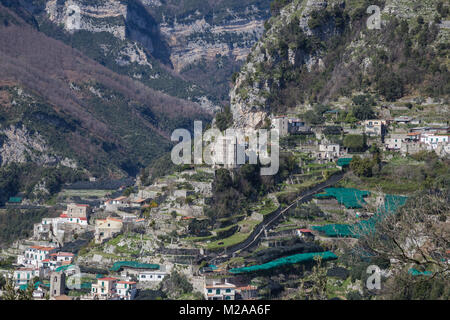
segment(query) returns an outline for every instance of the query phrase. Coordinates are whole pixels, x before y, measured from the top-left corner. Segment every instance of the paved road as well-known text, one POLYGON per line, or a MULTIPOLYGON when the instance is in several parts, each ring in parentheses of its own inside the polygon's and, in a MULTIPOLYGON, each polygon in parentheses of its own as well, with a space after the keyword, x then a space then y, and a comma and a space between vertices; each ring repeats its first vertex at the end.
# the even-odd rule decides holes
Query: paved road
POLYGON ((230 258, 235 254, 243 250, 248 249, 257 244, 264 232, 264 230, 268 230, 275 225, 275 224, 283 215, 286 212, 291 208, 298 203, 302 203, 310 201, 316 193, 320 192, 324 189, 333 185, 343 179, 345 173, 339 173, 330 177, 327 181, 323 182, 304 192, 287 207, 279 209, 265 218, 263 222, 256 226, 251 235, 245 241, 229 247, 220 254, 219 254, 211 260, 211 264, 216 263, 219 261, 224 261, 230 258))

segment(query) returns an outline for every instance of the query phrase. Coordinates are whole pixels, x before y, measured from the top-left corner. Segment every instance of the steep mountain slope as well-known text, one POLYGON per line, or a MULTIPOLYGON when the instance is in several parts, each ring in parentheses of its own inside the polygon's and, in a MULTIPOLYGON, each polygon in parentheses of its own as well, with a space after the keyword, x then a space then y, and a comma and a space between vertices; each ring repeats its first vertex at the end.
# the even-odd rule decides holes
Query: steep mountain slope
POLYGON ((160 25, 162 33, 171 49, 170 58, 175 70, 187 79, 192 81, 224 103, 228 103, 229 80, 234 72, 238 71, 253 46, 262 34, 264 21, 269 18, 270 14, 269 10, 270 0, 245 0, 241 1, 231 0, 206 1, 190 0, 177 1, 171 0, 163 1, 143 1, 160 25))
POLYGON ((228 103, 229 80, 233 72, 237 71, 253 45, 262 34, 264 20, 268 18, 270 0, 249 0, 241 1, 231 0, 209 1, 185 0, 181 1, 115 0, 98 0, 94 1, 82 0, 2 0, 2 2, 31 13, 37 28, 51 37, 61 40, 114 71, 132 77, 150 87, 176 97, 195 102, 202 107, 211 110, 228 103))
POLYGON ((236 77, 230 94, 233 117, 237 127, 255 127, 264 125, 266 117, 271 113, 278 114, 294 109, 300 112, 310 108, 311 104, 320 103, 334 104, 339 108, 346 108, 345 103, 337 103, 359 93, 373 95, 379 103, 395 101, 407 95, 410 99, 431 97, 442 102, 449 96, 449 42, 450 36, 448 7, 438 1, 414 1, 392 0, 381 1, 339 0, 291 0, 278 14, 270 19, 266 25, 267 30, 250 55, 247 62, 236 77), (370 15, 365 12, 370 5, 378 5, 381 9, 381 29, 369 29, 365 22, 370 15))
POLYGON ((208 119, 208 115, 200 111, 194 104, 159 93, 127 77, 114 73, 76 50, 35 30, 15 12, 0 5, 0 90, 1 158, 4 165, 12 162, 33 163, 40 165, 63 165, 85 169, 96 176, 118 176, 134 173, 170 148, 169 135, 174 128, 190 127, 192 119, 208 119))
POLYGON ((119 1, 111 0, 86 1, 82 0, 72 1, 51 1, 23 0, 18 1, 2 0, 3 4, 9 2, 8 6, 17 11, 25 11, 33 17, 35 27, 50 37, 60 40, 70 46, 80 50, 86 55, 115 72, 129 76, 154 89, 182 99, 196 102, 204 108, 214 108, 213 97, 192 82, 184 79, 172 71, 169 56, 169 48, 160 33, 157 23, 138 0, 119 1))

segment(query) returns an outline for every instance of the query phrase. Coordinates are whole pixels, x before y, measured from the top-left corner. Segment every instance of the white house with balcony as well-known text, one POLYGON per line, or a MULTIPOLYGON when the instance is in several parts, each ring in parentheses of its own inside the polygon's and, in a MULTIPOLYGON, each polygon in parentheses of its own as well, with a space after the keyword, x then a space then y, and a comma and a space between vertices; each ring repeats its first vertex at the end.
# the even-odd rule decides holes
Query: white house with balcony
POLYGON ((116 284, 119 279, 110 277, 103 277, 105 278, 100 278, 97 280, 97 284, 93 284, 91 288, 91 293, 93 297, 100 299, 107 299, 112 298, 117 295, 116 294, 116 284))
POLYGON ((375 119, 369 119, 371 120, 367 120, 362 123, 364 127, 364 132, 368 135, 374 135, 381 136, 383 135, 385 130, 386 122, 385 120, 375 119))
POLYGON ((116 286, 116 292, 118 297, 122 300, 133 300, 136 294, 137 290, 137 283, 133 281, 117 281, 116 286))
POLYGON ((166 271, 158 270, 146 270, 144 271, 140 271, 138 275, 138 280, 141 282, 159 282, 163 280, 167 275, 167 273, 166 271))
POLYGON ((440 145, 446 146, 449 142, 449 134, 439 134, 429 133, 425 133, 421 135, 420 140, 423 143, 428 147, 426 148, 430 150, 434 150, 440 145))
POLYGON ((213 281, 213 282, 205 284, 204 291, 204 295, 207 300, 235 300, 236 288, 237 287, 233 284, 229 283, 220 281, 221 282, 215 281, 213 281))
POLYGON ((27 285, 29 281, 31 281, 36 277, 41 277, 42 275, 42 269, 38 268, 20 268, 14 271, 14 273, 13 278, 15 287, 19 287, 23 285, 27 285))
POLYGON ((38 267, 45 260, 50 259, 50 254, 55 253, 59 250, 57 247, 32 246, 31 246, 25 250, 24 254, 18 256, 17 261, 18 265, 23 265, 27 267, 38 267))

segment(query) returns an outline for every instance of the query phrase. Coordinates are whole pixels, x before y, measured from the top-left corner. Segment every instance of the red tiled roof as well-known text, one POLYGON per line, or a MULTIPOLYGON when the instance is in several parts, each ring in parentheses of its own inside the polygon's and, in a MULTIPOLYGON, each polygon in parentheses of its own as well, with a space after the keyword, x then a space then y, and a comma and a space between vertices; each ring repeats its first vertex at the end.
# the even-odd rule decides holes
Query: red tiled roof
POLYGON ((49 254, 52 256, 74 256, 74 254, 73 253, 65 252, 57 252, 59 253, 55 253, 49 254))
POLYGON ((68 215, 63 213, 63 214, 60 215, 61 218, 67 218, 68 216, 68 215))
POLYGON ((130 281, 119 281, 116 283, 121 284, 136 284, 136 282, 130 281))
POLYGON ((43 251, 50 251, 56 249, 56 247, 52 247, 36 246, 32 246, 29 248, 31 248, 43 251))
POLYGON ((296 229, 299 231, 305 233, 312 233, 312 230, 308 229, 296 229))
POLYGON ((106 277, 104 278, 100 278, 97 280, 106 281, 115 281, 119 279, 111 277, 110 277, 106 277))

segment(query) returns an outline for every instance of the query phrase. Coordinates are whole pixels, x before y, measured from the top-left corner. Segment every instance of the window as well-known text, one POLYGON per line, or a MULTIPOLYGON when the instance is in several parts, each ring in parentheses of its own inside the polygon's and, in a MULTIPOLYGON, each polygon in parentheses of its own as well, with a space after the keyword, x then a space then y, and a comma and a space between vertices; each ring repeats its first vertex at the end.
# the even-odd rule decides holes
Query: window
POLYGON ((212 289, 208 289, 208 293, 212 293, 212 289))
POLYGON ((225 298, 226 300, 230 300, 232 298, 230 296, 226 296, 225 298))
POLYGON ((231 289, 226 289, 226 293, 231 293, 231 289))
POLYGON ((216 294, 220 294, 221 289, 220 291, 220 289, 216 289, 216 294))

